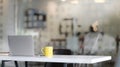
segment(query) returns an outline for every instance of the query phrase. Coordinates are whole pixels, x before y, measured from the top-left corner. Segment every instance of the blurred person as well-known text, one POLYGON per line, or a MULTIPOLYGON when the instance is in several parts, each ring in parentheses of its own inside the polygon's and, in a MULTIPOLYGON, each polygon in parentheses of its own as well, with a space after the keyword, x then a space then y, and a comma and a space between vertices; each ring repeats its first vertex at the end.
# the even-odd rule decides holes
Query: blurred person
MULTIPOLYGON (((114 58, 116 54, 116 52, 115 39, 113 37, 103 33, 104 32, 100 33, 102 32, 99 32, 98 26, 98 22, 96 22, 90 26, 89 31, 85 36, 84 39, 84 44, 83 42, 84 48, 83 46, 84 50, 84 54, 87 55, 95 55, 108 56, 112 56, 112 58, 114 58)), ((94 67, 105 67, 103 66, 107 67, 105 65, 101 66, 101 64, 99 65, 94 65, 94 67)))
POLYGON ((100 32, 99 32, 97 27, 98 23, 96 26, 96 22, 95 24, 92 24, 89 28, 89 32, 85 35, 84 40, 84 44, 83 42, 84 46, 84 54, 96 54, 96 53, 98 49, 98 40, 101 40, 102 36, 100 32))

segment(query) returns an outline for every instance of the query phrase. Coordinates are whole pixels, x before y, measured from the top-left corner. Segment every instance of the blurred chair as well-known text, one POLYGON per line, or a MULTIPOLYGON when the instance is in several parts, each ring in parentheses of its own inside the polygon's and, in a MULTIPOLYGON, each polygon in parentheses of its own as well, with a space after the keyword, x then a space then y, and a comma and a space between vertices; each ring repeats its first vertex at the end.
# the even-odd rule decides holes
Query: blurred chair
POLYGON ((55 55, 72 55, 72 51, 68 49, 54 49, 53 52, 55 55))
MULTIPOLYGON (((72 51, 68 49, 54 49, 53 51, 54 55, 72 55, 72 51)), ((66 67, 67 64, 67 67, 73 67, 73 64, 60 63, 45 63, 45 66, 43 67, 66 67)))
MULTIPOLYGON (((7 62, 11 62, 8 60, 2 60, 1 63, 1 67, 5 67, 5 63, 7 62)), ((0 52, 0 55, 8 55, 10 53, 8 52, 0 52)), ((18 64, 18 62, 17 61, 13 61, 15 65, 15 67, 19 67, 18 64)))
MULTIPOLYGON (((5 61, 1 61, 1 67, 5 67, 5 62, 9 62, 9 60, 3 60, 5 61)), ((19 67, 18 62, 16 61, 14 61, 15 67, 19 67)), ((25 61, 25 67, 28 67, 28 63, 29 62, 25 61)))
MULTIPOLYGON (((1 62, 1 67, 5 67, 5 62, 8 62, 8 60, 5 60, 1 62)), ((18 62, 16 61, 14 61, 15 67, 18 67, 18 62)))

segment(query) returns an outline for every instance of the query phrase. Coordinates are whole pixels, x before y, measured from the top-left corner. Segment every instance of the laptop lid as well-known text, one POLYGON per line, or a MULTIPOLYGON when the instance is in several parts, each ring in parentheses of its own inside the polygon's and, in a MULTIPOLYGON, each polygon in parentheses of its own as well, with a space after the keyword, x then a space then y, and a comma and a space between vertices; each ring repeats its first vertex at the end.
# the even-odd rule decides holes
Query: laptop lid
POLYGON ((15 56, 34 56, 34 42, 32 36, 20 35, 11 35, 13 36, 8 36, 8 42, 10 51, 10 55, 15 56))

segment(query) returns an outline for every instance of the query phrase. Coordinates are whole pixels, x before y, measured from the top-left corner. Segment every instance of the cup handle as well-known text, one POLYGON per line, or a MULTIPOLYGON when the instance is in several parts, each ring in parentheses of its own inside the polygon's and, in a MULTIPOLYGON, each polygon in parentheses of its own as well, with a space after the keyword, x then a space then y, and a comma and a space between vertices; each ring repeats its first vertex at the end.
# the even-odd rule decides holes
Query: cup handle
POLYGON ((41 51, 44 56, 44 48, 42 48, 41 51))

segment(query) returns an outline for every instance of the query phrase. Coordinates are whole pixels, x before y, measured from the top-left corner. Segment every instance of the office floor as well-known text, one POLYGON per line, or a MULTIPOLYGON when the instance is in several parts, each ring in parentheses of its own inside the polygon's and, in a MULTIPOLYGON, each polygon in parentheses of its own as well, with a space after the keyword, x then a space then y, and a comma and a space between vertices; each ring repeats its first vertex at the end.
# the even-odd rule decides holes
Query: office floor
MULTIPOLYGON (((27 67, 44 67, 44 63, 31 62, 29 62, 29 66, 27 67)), ((15 67, 14 62, 10 61, 11 62, 6 62, 5 65, 5 67, 15 67)), ((20 67, 25 67, 24 62, 18 62, 19 66, 20 67)), ((1 61, 0 63, 0 67, 1 67, 1 61)))
POLYGON ((34 62, 30 62, 29 65, 29 67, 44 67, 44 65, 45 63, 34 62))
MULTIPOLYGON (((44 67, 44 63, 34 62, 29 62, 29 67, 44 67)), ((109 62, 108 64, 108 62, 104 62, 104 64, 96 66, 95 64, 94 67, 114 67, 114 64, 109 62)), ((13 62, 7 62, 5 66, 6 67, 15 67, 13 62)), ((19 67, 24 67, 24 63, 23 62, 19 62, 19 67)), ((90 66, 84 65, 78 65, 75 67, 88 67, 90 66)), ((1 67, 1 64, 0 66, 1 67)))
MULTIPOLYGON (((108 62, 104 62, 103 64, 102 62, 102 66, 100 62, 98 65, 96 64, 95 63, 94 67, 114 67, 114 63, 108 62)), ((29 63, 29 67, 44 67, 44 63, 29 63)), ((80 65, 78 64, 74 67, 89 67, 89 65, 80 65)), ((72 66, 67 66, 70 67, 72 66)))

